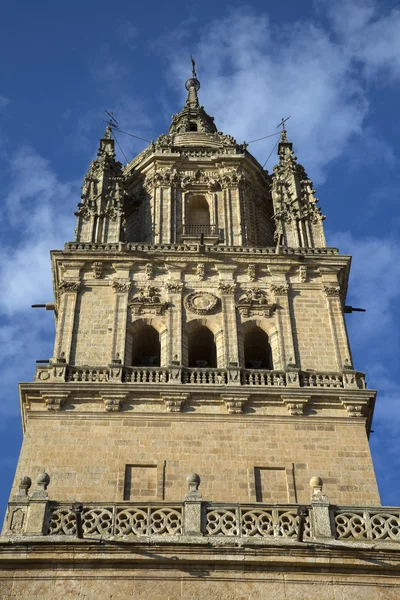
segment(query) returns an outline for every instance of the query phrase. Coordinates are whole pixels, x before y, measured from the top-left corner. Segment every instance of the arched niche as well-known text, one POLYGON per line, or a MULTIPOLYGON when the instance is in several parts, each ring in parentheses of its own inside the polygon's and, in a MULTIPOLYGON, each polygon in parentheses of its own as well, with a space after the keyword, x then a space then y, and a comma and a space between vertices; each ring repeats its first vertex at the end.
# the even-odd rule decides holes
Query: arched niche
POLYGON ((191 368, 214 368, 223 366, 223 333, 221 329, 214 324, 209 323, 207 319, 191 320, 187 325, 185 331, 185 341, 183 351, 184 363, 191 368))
POLYGON ((127 340, 127 349, 126 353, 127 363, 132 366, 143 367, 157 367, 166 365, 167 349, 167 330, 163 325, 151 319, 138 319, 132 323, 128 331, 127 340))
POLYGON ((276 330, 270 323, 266 323, 262 320, 251 320, 243 323, 240 329, 239 336, 240 360, 242 366, 251 369, 275 370, 281 368, 278 334, 276 330))

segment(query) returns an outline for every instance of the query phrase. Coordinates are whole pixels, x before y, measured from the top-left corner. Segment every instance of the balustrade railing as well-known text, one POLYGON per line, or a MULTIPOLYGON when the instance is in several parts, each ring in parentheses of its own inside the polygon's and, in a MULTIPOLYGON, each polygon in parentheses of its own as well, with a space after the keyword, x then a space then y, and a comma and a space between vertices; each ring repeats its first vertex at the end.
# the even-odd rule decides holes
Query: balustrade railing
POLYGON ((285 373, 280 371, 253 370, 243 369, 241 375, 241 381, 242 385, 255 385, 278 386, 286 386, 286 380, 285 373))
POLYGON ((303 387, 312 387, 335 388, 343 388, 343 375, 338 373, 326 373, 304 372, 300 372, 300 382, 303 387))
POLYGON ((166 367, 124 367, 123 381, 127 383, 165 383, 169 381, 169 369, 166 367))
POLYGON ((71 382, 107 382, 109 379, 109 371, 108 367, 68 367, 66 374, 66 381, 71 382))
POLYGON ((217 225, 213 225, 191 224, 184 224, 183 227, 183 234, 186 235, 200 236, 202 233, 206 236, 218 236, 219 232, 217 225))
POLYGON ((336 536, 338 539, 355 540, 375 540, 400 541, 400 508, 395 508, 381 507, 356 510, 352 507, 338 507, 334 510, 336 536))
POLYGON ((190 368, 177 365, 161 367, 143 367, 116 365, 106 366, 70 366, 64 363, 51 363, 47 366, 38 365, 35 380, 40 381, 95 382, 101 383, 108 382, 113 383, 120 381, 127 383, 164 383, 171 382, 187 384, 206 384, 223 385, 227 384, 247 386, 328 388, 333 389, 366 389, 365 374, 352 370, 345 370, 341 372, 310 372, 293 369, 286 371, 236 368, 234 378, 232 368, 190 368))
POLYGON ((203 368, 184 368, 182 375, 182 383, 197 384, 216 384, 223 385, 227 383, 227 372, 225 369, 203 368))
MULTIPOLYGON (((94 505, 84 506, 80 515, 83 535, 84 537, 91 536, 97 537, 112 536, 118 537, 164 535, 182 535, 182 505, 167 506, 138 504, 134 506, 122 505, 94 505)), ((46 535, 77 535, 77 518, 71 506, 50 505, 46 529, 46 535)))
MULTIPOLYGON (((291 507, 285 506, 239 505, 230 506, 208 503, 206 511, 206 532, 208 536, 263 537, 285 537, 290 538, 297 537, 299 529, 299 517, 297 513, 297 506, 291 507)), ((303 539, 311 538, 310 515, 306 515, 303 539)))

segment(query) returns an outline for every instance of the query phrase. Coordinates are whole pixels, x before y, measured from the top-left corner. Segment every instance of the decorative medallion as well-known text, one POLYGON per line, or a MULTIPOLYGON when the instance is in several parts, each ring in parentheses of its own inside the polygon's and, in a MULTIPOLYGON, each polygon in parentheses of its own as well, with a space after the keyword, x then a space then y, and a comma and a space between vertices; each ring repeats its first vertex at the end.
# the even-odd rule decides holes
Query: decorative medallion
POLYGON ((186 309, 199 315, 203 315, 212 313, 216 308, 218 304, 219 300, 214 294, 207 292, 194 292, 185 297, 184 301, 184 305, 186 309))

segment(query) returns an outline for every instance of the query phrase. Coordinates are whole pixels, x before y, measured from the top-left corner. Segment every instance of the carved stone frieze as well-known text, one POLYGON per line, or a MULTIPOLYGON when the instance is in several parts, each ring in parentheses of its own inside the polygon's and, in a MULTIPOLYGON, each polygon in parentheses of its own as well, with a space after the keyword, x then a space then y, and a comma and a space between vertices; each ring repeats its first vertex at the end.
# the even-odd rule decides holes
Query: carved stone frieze
POLYGON ((282 400, 288 410, 288 411, 291 416, 298 416, 304 414, 304 409, 310 398, 308 397, 301 397, 297 398, 289 397, 283 397, 282 400))
POLYGON ((196 276, 199 281, 201 281, 205 279, 205 264, 203 263, 198 263, 196 269, 196 276))
POLYGON ((60 410, 68 398, 69 396, 69 392, 54 392, 56 391, 46 394, 42 394, 42 398, 44 399, 46 408, 52 411, 56 410, 60 410))
POLYGON ((247 270, 247 276, 249 281, 255 281, 256 279, 256 265, 252 263, 248 265, 247 270))
POLYGON ((186 296, 184 300, 184 305, 186 309, 199 315, 204 315, 213 313, 217 309, 219 305, 219 301, 218 297, 213 294, 209 292, 195 292, 186 296))
POLYGON ((165 404, 166 410, 169 412, 181 412, 184 403, 187 398, 187 396, 164 396, 163 394, 162 398, 165 404))
POLYGON ((235 396, 229 397, 231 396, 223 396, 222 398, 226 406, 227 410, 229 414, 239 414, 243 413, 244 406, 248 400, 248 396, 237 397, 235 396))
POLYGON ((121 410, 123 404, 126 400, 127 394, 123 392, 103 391, 100 393, 104 403, 104 407, 106 412, 117 412, 121 410))
POLYGON ((154 274, 153 270, 153 266, 151 263, 147 263, 145 266, 145 278, 146 280, 150 280, 153 278, 154 274))
POLYGON ((129 292, 130 288, 131 288, 132 282, 130 279, 126 278, 119 278, 112 280, 111 285, 111 286, 114 292, 129 292))
POLYGON ((168 303, 161 300, 158 288, 152 285, 148 285, 139 289, 139 293, 129 300, 128 304, 133 314, 138 315, 145 313, 149 313, 159 315, 163 314, 168 307, 168 303))
POLYGON ((305 265, 301 265, 298 270, 298 281, 301 283, 305 283, 307 280, 307 266, 305 265))
POLYGON ((263 290, 257 287, 254 287, 246 290, 245 294, 238 302, 236 306, 240 314, 244 317, 248 317, 254 315, 260 315, 268 317, 271 317, 275 309, 275 304, 270 304, 268 301, 267 293, 263 290))
POLYGON ((103 264, 101 261, 97 261, 92 263, 92 269, 93 277, 97 279, 101 278, 102 277, 103 269, 103 264))
POLYGON ((363 417, 364 415, 364 409, 365 403, 360 403, 360 402, 356 400, 342 399, 342 404, 346 410, 349 417, 363 417))
POLYGON ((62 294, 66 292, 72 292, 76 293, 79 291, 81 284, 81 280, 62 280, 59 284, 58 288, 60 293, 62 294))

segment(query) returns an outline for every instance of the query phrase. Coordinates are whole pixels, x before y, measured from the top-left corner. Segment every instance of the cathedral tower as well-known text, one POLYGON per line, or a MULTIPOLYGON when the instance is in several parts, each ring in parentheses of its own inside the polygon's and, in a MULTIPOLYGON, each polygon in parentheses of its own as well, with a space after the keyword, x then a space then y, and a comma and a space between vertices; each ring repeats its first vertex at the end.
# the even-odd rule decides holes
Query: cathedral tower
POLYGON ((38 365, 34 382, 20 384, 24 439, 0 544, 1 598, 31 598, 36 590, 44 598, 260 598, 350 600, 356 588, 367 599, 390 598, 399 580, 400 509, 381 507, 368 442, 376 392, 367 388, 364 375, 353 366, 344 317, 350 258, 325 245, 323 218, 311 182, 294 154, 286 130, 282 130, 274 172, 265 171, 244 145, 219 130, 199 102, 196 72, 186 83, 187 101, 165 133, 125 166, 115 160, 113 129, 108 126, 86 176, 76 214, 75 239, 52 253, 56 331, 54 354, 47 365, 38 365))

